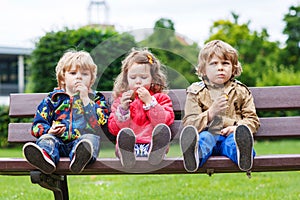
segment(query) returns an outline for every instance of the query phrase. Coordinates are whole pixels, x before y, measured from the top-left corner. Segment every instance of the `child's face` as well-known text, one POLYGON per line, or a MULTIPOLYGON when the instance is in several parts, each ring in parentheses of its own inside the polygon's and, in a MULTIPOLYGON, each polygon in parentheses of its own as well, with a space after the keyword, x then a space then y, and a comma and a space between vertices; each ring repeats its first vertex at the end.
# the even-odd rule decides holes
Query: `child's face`
POLYGON ((229 60, 224 60, 216 56, 213 56, 211 60, 206 64, 205 69, 205 74, 208 78, 211 83, 220 85, 225 83, 230 79, 232 75, 232 71, 233 67, 231 61, 229 60))
POLYGON ((150 67, 149 65, 139 64, 134 64, 130 67, 129 68, 127 76, 129 89, 134 90, 142 86, 149 90, 151 85, 152 79, 152 77, 150 71, 150 67))
POLYGON ((87 87, 87 90, 89 90, 91 86, 92 75, 90 70, 85 70, 78 68, 76 70, 76 66, 72 66, 69 70, 65 72, 65 89, 68 94, 73 95, 78 92, 78 87, 87 87))

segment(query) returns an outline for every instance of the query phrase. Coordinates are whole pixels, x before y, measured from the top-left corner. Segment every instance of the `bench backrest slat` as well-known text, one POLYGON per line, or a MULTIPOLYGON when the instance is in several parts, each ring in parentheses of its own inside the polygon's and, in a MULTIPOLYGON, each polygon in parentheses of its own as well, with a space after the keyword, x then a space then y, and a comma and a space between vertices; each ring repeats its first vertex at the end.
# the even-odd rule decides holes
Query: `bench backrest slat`
MULTIPOLYGON (((276 87, 265 87, 255 88, 257 87, 250 88, 253 94, 257 110, 257 111, 264 110, 271 110, 294 109, 300 109, 300 86, 278 86, 276 87)), ((10 111, 9 115, 12 117, 18 117, 33 116, 36 110, 37 106, 41 101, 47 94, 45 93, 27 94, 20 93, 16 94, 10 94, 10 111)), ((185 94, 185 89, 173 89, 175 90, 170 90, 169 95, 173 101, 173 105, 174 111, 179 112, 183 111, 184 109, 186 93, 185 94)), ((108 101, 112 101, 111 92, 105 91, 103 93, 108 101)))
POLYGON ((277 110, 288 109, 295 110, 300 109, 300 86, 278 86, 274 87, 257 87, 249 88, 252 92, 257 110, 277 110))

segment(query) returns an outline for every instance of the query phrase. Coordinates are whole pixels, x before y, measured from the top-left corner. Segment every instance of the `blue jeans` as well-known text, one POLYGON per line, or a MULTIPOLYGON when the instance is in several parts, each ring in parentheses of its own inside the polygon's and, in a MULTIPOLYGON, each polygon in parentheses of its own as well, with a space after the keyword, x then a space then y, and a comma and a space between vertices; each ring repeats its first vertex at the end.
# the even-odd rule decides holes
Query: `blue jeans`
POLYGON ((86 134, 82 135, 77 139, 67 143, 65 143, 59 138, 53 135, 49 134, 46 134, 41 136, 41 137, 37 139, 36 144, 48 153, 56 165, 59 161, 60 157, 69 157, 71 161, 72 160, 74 153, 76 145, 80 140, 85 139, 89 140, 92 144, 93 151, 93 155, 91 160, 90 163, 94 162, 98 156, 100 149, 100 137, 96 135, 92 134, 86 134))
MULTIPOLYGON (((199 156, 203 155, 200 158, 199 167, 202 167, 206 161, 207 161, 210 156, 215 156, 217 155, 222 156, 226 156, 236 164, 238 164, 237 157, 237 150, 236 145, 234 139, 234 135, 232 132, 230 135, 226 136, 221 135, 217 134, 213 134, 207 131, 204 131, 199 133, 199 139, 198 143, 199 147, 199 151, 201 150, 202 153, 199 152, 199 156)), ((255 152, 253 148, 253 157, 255 156, 255 152)))

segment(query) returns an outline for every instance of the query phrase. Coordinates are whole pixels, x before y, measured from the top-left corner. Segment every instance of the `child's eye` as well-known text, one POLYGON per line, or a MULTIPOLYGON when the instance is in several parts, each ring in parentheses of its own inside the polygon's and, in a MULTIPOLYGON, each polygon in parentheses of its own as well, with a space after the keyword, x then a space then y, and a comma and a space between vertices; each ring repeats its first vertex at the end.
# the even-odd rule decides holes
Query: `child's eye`
POLYGON ((69 74, 74 75, 76 75, 76 72, 72 71, 70 71, 69 74))
POLYGON ((137 78, 135 77, 137 76, 131 76, 128 78, 133 79, 137 78))
POLYGON ((142 76, 142 79, 147 79, 149 77, 147 76, 142 76))
POLYGON ((225 61, 224 60, 223 65, 229 65, 232 64, 228 61, 225 61))
POLYGON ((210 61, 209 65, 217 65, 217 62, 215 61, 211 62, 210 61))

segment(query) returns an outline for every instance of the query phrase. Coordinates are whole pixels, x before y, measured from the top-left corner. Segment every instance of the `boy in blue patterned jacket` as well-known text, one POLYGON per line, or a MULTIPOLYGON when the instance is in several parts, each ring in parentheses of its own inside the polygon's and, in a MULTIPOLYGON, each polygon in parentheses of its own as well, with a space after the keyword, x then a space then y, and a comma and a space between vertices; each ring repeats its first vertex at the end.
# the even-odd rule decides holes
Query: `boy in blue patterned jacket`
POLYGON ((56 76, 59 88, 55 88, 40 104, 37 109, 33 122, 31 132, 37 139, 36 143, 26 143, 23 148, 23 152, 25 157, 29 163, 46 174, 51 174, 56 170, 56 166, 59 161, 60 157, 69 157, 71 161, 69 168, 73 173, 80 173, 84 169, 86 165, 94 162, 98 156, 100 147, 100 138, 99 133, 101 130, 102 126, 106 125, 108 117, 108 108, 104 97, 101 93, 93 91, 91 88, 95 81, 97 72, 97 67, 89 53, 82 51, 70 51, 65 53, 59 61, 56 67, 56 76))

